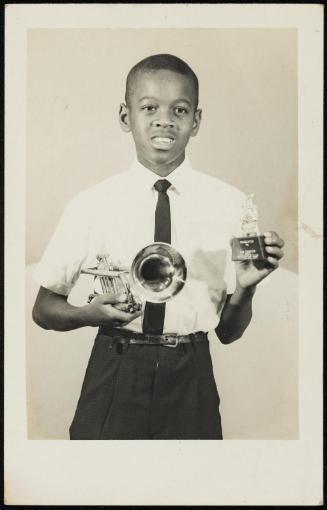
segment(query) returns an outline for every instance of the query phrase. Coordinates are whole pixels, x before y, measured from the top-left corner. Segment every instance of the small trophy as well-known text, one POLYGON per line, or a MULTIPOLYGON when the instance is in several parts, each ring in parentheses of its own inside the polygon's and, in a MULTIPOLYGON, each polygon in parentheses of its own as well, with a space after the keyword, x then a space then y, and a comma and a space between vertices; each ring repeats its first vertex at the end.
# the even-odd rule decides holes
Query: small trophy
POLYGON ((254 194, 250 194, 247 198, 242 208, 243 212, 241 220, 241 229, 244 236, 234 238, 232 245, 232 260, 235 261, 258 260, 265 260, 267 257, 265 251, 264 235, 259 235, 258 220, 258 214, 257 207, 253 202, 254 194))
POLYGON ((109 293, 116 294, 127 294, 127 308, 130 313, 141 310, 142 306, 141 302, 131 291, 128 277, 129 269, 118 264, 114 264, 112 258, 107 254, 105 255, 97 255, 97 266, 93 268, 83 269, 81 272, 85 274, 89 274, 94 275, 94 293, 89 295, 88 302, 89 304, 95 296, 99 294, 109 293))

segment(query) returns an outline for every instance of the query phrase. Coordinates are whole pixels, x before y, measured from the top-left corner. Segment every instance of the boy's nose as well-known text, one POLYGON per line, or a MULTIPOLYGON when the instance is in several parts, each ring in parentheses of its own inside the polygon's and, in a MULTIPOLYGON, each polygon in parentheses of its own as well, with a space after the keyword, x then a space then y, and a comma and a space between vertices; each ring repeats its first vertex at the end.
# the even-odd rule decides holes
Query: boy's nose
POLYGON ((163 117, 159 117, 161 118, 155 119, 153 120, 152 125, 155 127, 174 127, 174 121, 171 119, 163 117))

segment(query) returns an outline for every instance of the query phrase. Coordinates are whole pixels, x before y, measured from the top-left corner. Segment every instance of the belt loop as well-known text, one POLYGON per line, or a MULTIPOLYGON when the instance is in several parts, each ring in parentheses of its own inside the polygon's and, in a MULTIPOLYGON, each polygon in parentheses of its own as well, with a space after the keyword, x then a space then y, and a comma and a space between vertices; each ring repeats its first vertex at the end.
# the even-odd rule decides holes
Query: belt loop
POLYGON ((125 340, 116 342, 116 345, 117 353, 121 355, 124 354, 124 353, 128 347, 129 344, 128 340, 124 339, 125 340))
POLYGON ((124 353, 127 349, 129 346, 129 342, 126 338, 125 341, 121 344, 122 346, 122 353, 124 353))
POLYGON ((194 352, 196 348, 195 344, 196 342, 196 335, 194 333, 190 333, 189 335, 191 340, 191 345, 193 349, 194 352))

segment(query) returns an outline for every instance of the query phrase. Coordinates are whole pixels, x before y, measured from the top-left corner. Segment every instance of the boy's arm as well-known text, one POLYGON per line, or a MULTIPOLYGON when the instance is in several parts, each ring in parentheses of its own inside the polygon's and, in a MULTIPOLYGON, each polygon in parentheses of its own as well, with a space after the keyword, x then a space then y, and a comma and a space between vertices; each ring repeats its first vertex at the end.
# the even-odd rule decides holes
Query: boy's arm
POLYGON ((240 338, 243 334, 250 322, 252 317, 252 299, 256 289, 255 287, 248 289, 237 288, 233 295, 228 295, 220 317, 220 321, 215 331, 222 343, 230 343, 240 338))
POLYGON ((267 261, 260 262, 251 261, 235 262, 236 274, 236 288, 234 293, 228 296, 221 314, 220 321, 215 331, 219 339, 224 343, 230 343, 240 338, 251 321, 252 315, 252 300, 256 289, 256 285, 278 267, 279 261, 283 256, 282 248, 285 242, 274 232, 269 232, 265 234, 265 249, 267 253, 267 261))
POLYGON ((63 296, 41 286, 32 311, 33 319, 41 328, 62 331, 66 331, 75 329, 86 326, 110 326, 115 327, 125 325, 143 313, 141 312, 130 313, 117 309, 114 305, 118 303, 123 303, 127 300, 125 295, 117 295, 105 294, 95 297, 90 304, 79 307, 71 305, 67 300, 67 296, 63 296))

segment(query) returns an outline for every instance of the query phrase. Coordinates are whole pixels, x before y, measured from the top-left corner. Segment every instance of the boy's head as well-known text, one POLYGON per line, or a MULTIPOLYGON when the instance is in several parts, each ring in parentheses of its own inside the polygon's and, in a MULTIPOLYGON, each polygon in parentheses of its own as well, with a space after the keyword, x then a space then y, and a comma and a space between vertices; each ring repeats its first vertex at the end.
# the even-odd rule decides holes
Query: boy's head
POLYGON ((139 161, 145 166, 162 176, 166 176, 184 160, 185 154, 185 148, 191 136, 195 136, 199 128, 201 117, 201 112, 198 108, 198 80, 194 72, 184 61, 172 55, 161 54, 151 56, 143 60, 134 66, 128 74, 126 83, 125 104, 121 104, 120 111, 120 123, 125 132, 131 131, 133 136, 139 161))
POLYGON ((186 76, 193 85, 195 109, 198 106, 199 88, 198 78, 194 72, 188 65, 188 64, 181 59, 173 55, 167 54, 156 54, 148 57, 142 60, 132 67, 127 76, 126 83, 125 99, 127 106, 129 106, 133 92, 133 84, 138 75, 142 73, 149 73, 161 70, 165 70, 186 76))

